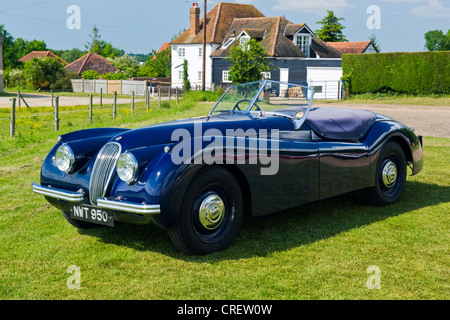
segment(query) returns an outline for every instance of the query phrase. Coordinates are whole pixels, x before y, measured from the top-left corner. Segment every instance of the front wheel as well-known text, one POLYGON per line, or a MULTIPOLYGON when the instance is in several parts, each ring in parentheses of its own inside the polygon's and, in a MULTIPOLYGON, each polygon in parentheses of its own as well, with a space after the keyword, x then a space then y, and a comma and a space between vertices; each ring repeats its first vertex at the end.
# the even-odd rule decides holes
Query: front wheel
POLYGON ((231 173, 225 169, 220 167, 209 167, 204 170, 193 180, 186 193, 178 219, 177 224, 169 230, 169 236, 176 247, 187 254, 195 254, 202 255, 223 250, 229 246, 234 239, 238 232, 243 218, 243 200, 240 187, 238 183, 231 173))
POLYGON ((402 194, 406 183, 406 160, 404 152, 402 148, 398 143, 391 141, 386 144, 382 149, 378 158, 375 176, 375 186, 366 190, 365 196, 369 203, 376 206, 385 206, 396 202, 402 194))

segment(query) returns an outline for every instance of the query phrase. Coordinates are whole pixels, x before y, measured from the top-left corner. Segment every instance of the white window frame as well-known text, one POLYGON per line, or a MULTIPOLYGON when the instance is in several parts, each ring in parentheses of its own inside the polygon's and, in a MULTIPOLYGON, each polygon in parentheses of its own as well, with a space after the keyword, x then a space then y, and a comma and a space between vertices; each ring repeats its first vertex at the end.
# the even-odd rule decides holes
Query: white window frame
POLYGON ((230 83, 232 82, 230 78, 230 75, 229 70, 222 70, 222 83, 230 83))
POLYGON ((310 58, 310 50, 312 41, 312 37, 310 34, 302 33, 297 33, 294 37, 294 44, 300 48, 300 49, 304 54, 306 58, 310 58))
POLYGON ((202 71, 198 71, 198 81, 202 81, 202 71))
POLYGON ((227 48, 229 46, 234 42, 235 38, 231 38, 225 42, 223 46, 223 48, 227 48))
POLYGON ((182 70, 178 70, 178 80, 181 80, 179 81, 183 80, 183 79, 184 73, 183 75, 184 71, 182 70))
POLYGON ((199 48, 198 49, 198 58, 202 58, 203 56, 203 48, 201 47, 199 48))
POLYGON ((186 56, 185 49, 184 47, 181 47, 177 49, 177 52, 179 58, 184 57, 186 56))
POLYGON ((271 72, 261 72, 262 78, 265 79, 270 80, 271 78, 271 72))

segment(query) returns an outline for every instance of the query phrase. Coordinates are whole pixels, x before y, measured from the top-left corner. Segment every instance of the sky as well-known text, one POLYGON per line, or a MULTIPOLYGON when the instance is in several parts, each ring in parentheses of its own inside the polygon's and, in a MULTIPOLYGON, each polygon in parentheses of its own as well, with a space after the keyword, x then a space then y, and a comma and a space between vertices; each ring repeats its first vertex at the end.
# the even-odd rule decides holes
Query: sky
MULTIPOLYGON (((193 2, 198 2, 203 17, 203 0, 185 0, 20 0, 0 0, 0 24, 4 24, 7 31, 15 38, 44 40, 50 49, 59 50, 76 48, 84 50, 94 26, 97 26, 103 39, 128 53, 145 54, 160 48, 162 44, 189 27, 189 10, 193 2)), ((345 18, 341 22, 345 27, 344 34, 349 41, 366 41, 373 33, 378 40, 382 52, 405 52, 424 51, 424 34, 431 30, 442 30, 445 34, 450 28, 450 0, 227 0, 232 2, 252 4, 267 17, 283 16, 293 23, 305 23, 314 31, 321 27, 316 23, 327 15, 327 10, 332 10, 337 17, 345 18)), ((207 0, 207 12, 221 1, 215 0, 207 0)))

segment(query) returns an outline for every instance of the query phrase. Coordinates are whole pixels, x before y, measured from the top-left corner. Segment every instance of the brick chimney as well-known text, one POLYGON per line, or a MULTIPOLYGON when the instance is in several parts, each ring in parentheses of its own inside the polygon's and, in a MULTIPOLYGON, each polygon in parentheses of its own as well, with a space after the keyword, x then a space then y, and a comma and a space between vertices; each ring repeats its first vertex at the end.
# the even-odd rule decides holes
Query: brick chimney
POLYGON ((190 34, 192 35, 196 35, 199 31, 200 28, 198 27, 200 26, 199 22, 200 8, 198 7, 198 3, 193 3, 191 8, 190 11, 190 34))

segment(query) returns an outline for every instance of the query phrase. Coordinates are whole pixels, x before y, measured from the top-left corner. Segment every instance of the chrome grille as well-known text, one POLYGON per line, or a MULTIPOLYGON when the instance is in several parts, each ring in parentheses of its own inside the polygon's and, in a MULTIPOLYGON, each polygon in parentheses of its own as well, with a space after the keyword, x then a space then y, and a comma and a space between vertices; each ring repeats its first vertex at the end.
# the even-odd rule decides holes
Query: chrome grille
POLYGON ((97 199, 105 196, 107 190, 111 179, 114 173, 117 160, 121 152, 121 148, 120 144, 112 142, 113 143, 107 143, 100 151, 94 164, 90 180, 89 193, 91 203, 95 205, 97 204, 97 199))

